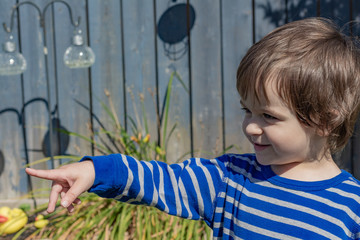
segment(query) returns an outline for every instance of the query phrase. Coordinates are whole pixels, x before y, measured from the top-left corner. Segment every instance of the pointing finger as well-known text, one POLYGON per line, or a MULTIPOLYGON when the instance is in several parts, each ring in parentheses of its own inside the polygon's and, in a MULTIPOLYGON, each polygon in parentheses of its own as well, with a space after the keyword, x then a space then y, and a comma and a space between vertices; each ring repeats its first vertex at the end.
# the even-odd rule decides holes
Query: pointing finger
POLYGON ((63 178, 59 172, 59 171, 61 172, 62 171, 58 169, 46 170, 41 170, 29 168, 26 168, 25 170, 27 174, 31 175, 32 176, 44 179, 51 180, 58 180, 63 178))

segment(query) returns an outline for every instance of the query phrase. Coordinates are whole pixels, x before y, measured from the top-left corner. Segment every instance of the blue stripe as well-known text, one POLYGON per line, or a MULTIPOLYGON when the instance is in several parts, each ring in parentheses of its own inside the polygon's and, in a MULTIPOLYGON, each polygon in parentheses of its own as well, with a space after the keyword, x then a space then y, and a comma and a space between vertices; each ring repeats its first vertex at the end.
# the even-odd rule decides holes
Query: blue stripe
POLYGON ((251 154, 242 155, 228 154, 212 160, 200 159, 190 159, 180 164, 168 165, 162 162, 153 161, 149 162, 142 162, 127 156, 115 155, 96 157, 86 157, 94 162, 96 177, 93 187, 89 190, 105 197, 117 197, 121 201, 152 205, 171 214, 193 219, 204 219, 209 226, 213 228, 213 235, 214 239, 325 239, 359 239, 360 233, 360 183, 348 173, 344 172, 332 180, 310 183, 284 179, 273 174, 270 167, 257 164, 255 155, 251 154))

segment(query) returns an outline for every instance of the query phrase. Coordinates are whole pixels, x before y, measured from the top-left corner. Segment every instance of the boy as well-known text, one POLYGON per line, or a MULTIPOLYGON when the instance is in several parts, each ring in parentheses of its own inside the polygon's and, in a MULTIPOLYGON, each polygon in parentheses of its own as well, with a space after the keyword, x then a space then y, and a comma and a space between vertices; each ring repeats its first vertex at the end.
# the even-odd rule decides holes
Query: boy
POLYGON ((88 190, 103 197, 114 198, 124 202, 145 204, 156 207, 168 213, 191 219, 202 219, 212 228, 214 239, 360 239, 360 182, 348 173, 339 169, 330 155, 343 148, 350 136, 359 111, 360 95, 360 55, 355 43, 340 33, 327 19, 311 18, 290 23, 276 29, 249 49, 239 66, 237 74, 237 85, 245 115, 243 131, 254 146, 255 154, 228 154, 209 160, 198 158, 190 159, 179 164, 167 165, 161 161, 142 162, 131 157, 118 154, 106 156, 84 157, 81 162, 65 166, 55 170, 42 170, 26 169, 28 174, 53 181, 49 202, 48 211, 53 212, 59 195, 63 198, 61 204, 72 212, 80 194, 88 190))

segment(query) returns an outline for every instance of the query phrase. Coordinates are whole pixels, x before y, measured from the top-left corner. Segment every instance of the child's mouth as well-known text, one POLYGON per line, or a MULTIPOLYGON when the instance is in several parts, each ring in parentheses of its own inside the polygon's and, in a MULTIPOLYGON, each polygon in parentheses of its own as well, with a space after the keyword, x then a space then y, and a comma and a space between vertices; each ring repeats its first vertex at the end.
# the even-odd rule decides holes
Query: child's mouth
POLYGON ((255 151, 260 151, 264 150, 271 145, 265 145, 261 144, 253 143, 255 151))

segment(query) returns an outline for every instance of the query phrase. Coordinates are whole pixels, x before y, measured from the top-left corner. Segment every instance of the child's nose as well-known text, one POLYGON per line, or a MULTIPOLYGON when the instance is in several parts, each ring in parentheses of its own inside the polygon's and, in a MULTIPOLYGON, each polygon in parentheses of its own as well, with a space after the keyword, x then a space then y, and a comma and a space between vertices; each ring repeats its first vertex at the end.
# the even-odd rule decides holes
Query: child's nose
POLYGON ((245 120, 243 124, 243 130, 245 133, 246 134, 252 136, 261 135, 263 132, 263 130, 259 123, 255 120, 257 119, 247 119, 249 120, 245 120))

